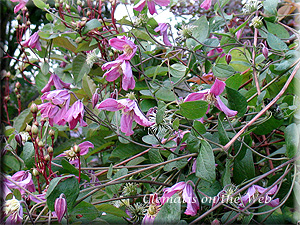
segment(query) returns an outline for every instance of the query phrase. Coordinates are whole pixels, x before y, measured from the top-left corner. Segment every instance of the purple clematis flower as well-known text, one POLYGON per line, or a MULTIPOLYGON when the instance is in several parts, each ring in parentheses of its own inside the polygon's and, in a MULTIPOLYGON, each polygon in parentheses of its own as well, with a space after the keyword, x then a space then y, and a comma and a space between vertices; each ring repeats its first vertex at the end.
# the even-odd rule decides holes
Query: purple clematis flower
POLYGON ((168 30, 168 24, 164 23, 159 23, 158 27, 157 27, 153 30, 156 32, 160 32, 160 35, 163 36, 163 40, 164 44, 168 46, 172 46, 172 45, 169 40, 168 37, 167 28, 168 30))
POLYGON ((152 15, 157 12, 155 8, 155 4, 157 4, 161 6, 168 6, 170 4, 170 0, 142 0, 132 8, 135 10, 141 12, 143 9, 147 1, 147 5, 150 13, 152 15))
POLYGON ((237 113, 237 111, 231 110, 223 103, 219 96, 224 90, 225 86, 226 86, 225 82, 216 79, 215 82, 211 88, 212 89, 207 89, 194 93, 189 94, 185 99, 184 102, 192 101, 203 100, 208 101, 209 105, 207 112, 208 112, 211 104, 214 104, 217 108, 225 113, 228 117, 235 116, 237 113))
POLYGON ((189 183, 190 181, 188 182, 180 182, 176 184, 169 188, 165 188, 164 191, 164 193, 161 199, 161 203, 164 204, 168 201, 168 199, 172 197, 177 192, 182 195, 183 200, 187 203, 187 208, 185 212, 186 216, 187 215, 195 216, 200 207, 198 199, 195 194, 192 187, 189 183))
POLYGON ((268 191, 266 193, 267 188, 264 188, 260 186, 256 185, 252 185, 247 191, 247 193, 243 196, 241 197, 242 203, 240 203, 241 208, 249 203, 250 203, 257 197, 261 194, 265 192, 266 192, 263 196, 258 199, 258 202, 266 204, 270 206, 275 207, 279 205, 279 198, 277 198, 273 200, 272 199, 269 195, 271 195, 275 194, 278 188, 277 185, 276 185, 268 191))
POLYGON ((12 199, 8 200, 6 200, 1 211, 2 211, 4 215, 3 216, 7 217, 5 224, 22 224, 23 216, 23 208, 21 205, 20 201, 18 201, 14 196, 12 199))
POLYGON ((46 93, 44 93, 41 97, 41 99, 42 101, 47 100, 51 102, 55 105, 63 105, 67 104, 68 105, 70 101, 70 95, 68 90, 53 90, 55 91, 50 91, 46 93))
POLYGON ((111 82, 116 80, 119 76, 123 75, 122 82, 122 88, 126 91, 129 89, 134 89, 135 85, 135 81, 133 76, 131 67, 129 62, 125 60, 114 60, 116 61, 108 62, 102 65, 102 70, 108 70, 104 75, 107 81, 111 82))
POLYGON ((21 194, 25 194, 25 191, 18 187, 20 186, 27 190, 31 192, 35 192, 36 191, 35 186, 33 182, 31 173, 28 171, 18 171, 13 175, 11 176, 7 175, 11 180, 15 181, 16 184, 18 184, 18 186, 13 183, 6 179, 5 180, 6 186, 11 189, 17 189, 19 190, 21 194))
POLYGON ((59 75, 53 74, 52 74, 47 84, 41 91, 42 93, 49 92, 51 90, 51 86, 55 86, 55 88, 61 90, 59 89, 68 88, 66 89, 70 88, 71 83, 66 83, 61 80, 58 76, 59 75))
POLYGON ((154 223, 155 218, 160 210, 161 206, 160 202, 156 193, 152 194, 151 193, 149 200, 149 207, 147 211, 147 213, 144 217, 141 224, 144 225, 150 225, 154 223))
POLYGON ((79 162, 77 154, 79 150, 80 154, 80 156, 88 154, 89 148, 94 148, 94 146, 91 142, 87 141, 86 141, 84 142, 83 142, 77 146, 78 145, 74 145, 70 150, 64 151, 65 152, 61 154, 56 157, 67 157, 69 159, 69 163, 75 165, 75 167, 77 167, 79 166, 79 162))
POLYGON ((113 47, 124 52, 124 53, 117 58, 117 59, 122 60, 131 60, 132 58, 135 54, 137 50, 137 46, 131 41, 127 39, 128 38, 124 36, 120 38, 113 38, 109 40, 109 44, 113 47))
POLYGON ((61 194, 60 197, 55 200, 54 206, 55 212, 57 216, 58 220, 58 222, 61 222, 62 219, 67 210, 67 203, 65 197, 64 199, 64 194, 61 194))
POLYGON ((202 8, 206 10, 208 10, 211 6, 212 0, 204 0, 200 6, 202 8))
POLYGON ((41 48, 41 46, 39 41, 39 37, 38 32, 40 31, 38 31, 36 32, 26 40, 22 42, 21 41, 21 45, 25 46, 23 47, 35 48, 39 51, 43 50, 41 48))
POLYGON ((138 104, 133 100, 129 99, 125 99, 117 100, 110 98, 103 100, 99 105, 98 103, 97 108, 101 110, 114 111, 122 110, 121 123, 121 131, 125 133, 126 136, 129 136, 133 134, 132 125, 134 119, 139 125, 143 126, 148 127, 154 124, 154 122, 150 122, 140 110, 138 104))
POLYGON ((19 4, 14 7, 14 13, 16 13, 24 7, 25 7, 26 3, 27 5, 28 0, 11 0, 11 2, 19 2, 19 4))
POLYGON ((80 123, 80 126, 87 126, 87 124, 83 119, 84 111, 84 107, 83 103, 79 100, 77 100, 70 108, 66 113, 63 119, 69 123, 69 127, 71 130, 75 128, 78 122, 80 123))

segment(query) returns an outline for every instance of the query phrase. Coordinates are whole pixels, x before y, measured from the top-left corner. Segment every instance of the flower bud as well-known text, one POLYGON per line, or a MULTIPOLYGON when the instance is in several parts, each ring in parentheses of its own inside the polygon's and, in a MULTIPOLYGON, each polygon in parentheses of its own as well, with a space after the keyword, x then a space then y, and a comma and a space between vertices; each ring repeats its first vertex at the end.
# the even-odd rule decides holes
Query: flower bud
POLYGON ((50 156, 48 154, 44 156, 44 160, 46 161, 50 161, 50 156))
POLYGON ((262 53, 266 59, 268 58, 268 54, 269 52, 268 48, 264 46, 262 49, 262 53))
POLYGON ((34 124, 33 124, 31 128, 31 132, 33 135, 37 135, 39 130, 37 126, 34 124))
POLYGON ((89 17, 91 15, 91 11, 87 11, 86 15, 89 17))
POLYGON ((16 93, 19 91, 16 87, 14 90, 15 94, 16 93))
POLYGON ((55 3, 55 7, 58 8, 59 8, 60 4, 59 3, 55 3))
POLYGON ((20 14, 17 14, 19 15, 15 18, 18 20, 22 20, 20 19, 22 18, 20 14))
POLYGON ((9 96, 5 96, 4 99, 5 101, 9 101, 10 99, 10 97, 9 96))
POLYGON ((33 167, 32 175, 34 176, 38 176, 39 174, 38 170, 34 168, 33 167))
POLYGON ((80 24, 81 27, 84 27, 86 25, 86 21, 81 21, 80 24))
POLYGON ((93 94, 92 99, 92 103, 94 109, 99 100, 99 93, 98 95, 97 91, 93 94))
POLYGON ((22 142, 22 138, 21 133, 20 135, 19 133, 15 135, 15 139, 16 141, 19 145, 20 146, 24 145, 23 144, 22 142))
POLYGON ((29 22, 28 20, 26 23, 27 26, 30 26, 31 24, 30 20, 29 22))
POLYGON ((55 135, 55 131, 51 129, 49 130, 49 134, 51 137, 55 135))
POLYGON ((67 9, 65 10, 70 10, 70 7, 67 3, 65 7, 67 9))
POLYGON ((77 5, 81 5, 83 3, 79 0, 77 0, 77 5))
POLYGON ((32 103, 30 107, 31 114, 32 113, 37 113, 38 112, 38 108, 36 104, 34 103, 32 103))
POLYGON ((26 128, 25 129, 26 132, 31 132, 31 126, 27 124, 26 128))
POLYGON ((39 127, 39 123, 36 121, 35 120, 33 124, 37 126, 38 127, 39 127))
POLYGON ((73 147, 75 153, 80 153, 80 147, 79 146, 75 144, 73 147))
POLYGON ((81 20, 83 21, 87 21, 87 17, 82 17, 81 20))
POLYGON ((80 43, 82 40, 82 38, 80 37, 76 38, 75 41, 76 43, 80 43))
POLYGON ((232 58, 231 54, 229 53, 225 55, 225 60, 227 63, 228 64, 231 62, 232 58))
POLYGON ((25 15, 28 19, 29 16, 29 13, 27 11, 25 15))
POLYGON ((16 95, 17 99, 20 99, 22 97, 20 96, 22 95, 18 94, 16 95))
POLYGON ((50 145, 47 149, 48 153, 53 153, 53 149, 50 145))
POLYGON ((39 141, 38 144, 38 146, 42 148, 43 146, 44 148, 44 144, 43 141, 39 141))
POLYGON ((212 225, 220 225, 220 221, 217 219, 216 219, 212 221, 211 224, 212 225))
POLYGON ((58 220, 58 222, 61 222, 62 219, 67 210, 67 203, 65 197, 64 199, 64 194, 61 194, 60 197, 55 200, 54 206, 55 212, 57 216, 58 220))

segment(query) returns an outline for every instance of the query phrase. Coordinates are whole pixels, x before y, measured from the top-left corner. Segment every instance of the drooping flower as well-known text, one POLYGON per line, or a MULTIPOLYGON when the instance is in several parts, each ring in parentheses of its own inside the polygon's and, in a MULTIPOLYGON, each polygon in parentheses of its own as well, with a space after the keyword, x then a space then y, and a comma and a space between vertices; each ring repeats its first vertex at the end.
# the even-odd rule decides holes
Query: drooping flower
POLYGON ((46 93, 44 93, 41 97, 41 99, 42 101, 47 100, 51 102, 55 105, 62 105, 69 104, 70 100, 70 95, 68 90, 53 90, 55 91, 50 91, 46 93))
POLYGON ((116 80, 119 76, 123 75, 122 82, 122 88, 126 91, 129 89, 134 89, 135 85, 135 81, 133 76, 132 71, 130 64, 127 60, 114 60, 116 61, 108 62, 102 65, 102 70, 108 70, 108 71, 104 73, 104 77, 105 77, 107 81, 111 82, 116 80))
POLYGON ((53 74, 50 77, 50 78, 47 84, 41 91, 42 93, 49 92, 51 90, 51 86, 55 86, 55 88, 59 90, 65 88, 70 88, 71 83, 66 83, 61 80, 58 76, 59 75, 53 74))
POLYGON ((98 88, 93 95, 92 98, 92 105, 94 109, 99 100, 99 94, 97 92, 98 88))
POLYGON ((141 111, 139 108, 138 104, 134 100, 130 99, 125 99, 117 100, 110 98, 103 100, 99 105, 98 103, 97 108, 101 110, 114 111, 122 110, 121 123, 121 131, 125 133, 126 136, 129 136, 133 134, 132 125, 134 119, 139 125, 143 126, 148 127, 154 124, 154 122, 150 122, 141 111))
POLYGON ((83 103, 79 100, 77 100, 70 108, 66 113, 64 117, 65 121, 66 121, 69 123, 69 127, 71 130, 75 128, 78 122, 80 123, 80 126, 87 126, 87 123, 83 120, 84 112, 84 107, 83 103))
POLYGON ((272 201, 272 198, 268 195, 274 195, 276 192, 278 188, 277 185, 276 185, 266 192, 267 188, 264 188, 258 185, 252 185, 247 191, 247 193, 243 196, 241 198, 242 203, 240 203, 240 204, 241 207, 245 206, 249 203, 253 202, 260 194, 265 193, 265 194, 257 200, 261 203, 262 203, 266 204, 270 206, 275 207, 279 205, 279 198, 273 199, 272 201))
POLYGON ((200 7, 206 10, 208 10, 211 6, 212 0, 205 0, 201 3, 200 7))
POLYGON ((155 13, 157 13, 155 6, 155 4, 157 4, 161 6, 168 6, 170 4, 170 0, 142 0, 132 8, 135 10, 141 12, 143 9, 147 1, 147 5, 150 13, 152 15, 155 13))
POLYGON ((156 193, 152 194, 151 193, 149 200, 149 207, 147 211, 147 213, 144 217, 141 224, 144 225, 150 225, 154 223, 155 218, 160 210, 161 206, 160 202, 156 193))
POLYGON ((168 199, 172 197, 175 193, 179 193, 179 195, 181 195, 183 199, 187 204, 187 208, 185 212, 186 216, 187 215, 195 216, 200 207, 198 199, 195 194, 192 187, 192 186, 188 183, 192 181, 187 181, 189 182, 180 182, 176 184, 169 188, 165 188, 164 191, 164 193, 161 199, 161 203, 164 204, 168 201, 168 199))
POLYGON ((28 171, 19 171, 17 172, 11 176, 7 175, 7 177, 14 181, 16 184, 13 183, 7 179, 5 179, 6 186, 11 189, 17 189, 19 190, 21 194, 25 194, 25 191, 19 187, 22 187, 27 190, 31 192, 35 192, 36 191, 35 186, 33 182, 31 173, 28 171))
MULTIPOLYGON (((180 131, 175 131, 173 135, 171 135, 168 139, 162 138, 162 144, 165 144, 166 142, 173 141, 176 143, 176 146, 180 146, 180 150, 184 150, 187 145, 186 142, 181 143, 182 140, 185 134, 191 132, 187 130, 186 131, 178 130, 180 131)), ((170 148, 171 151, 175 151, 177 147, 172 147, 174 148, 170 148)))
POLYGON ((160 35, 163 36, 163 40, 164 44, 168 46, 172 46, 172 45, 169 40, 168 38, 168 34, 167 30, 168 28, 168 24, 164 23, 159 23, 158 27, 157 27, 153 30, 156 32, 160 32, 160 35))
POLYGON ((211 104, 214 104, 217 108, 225 113, 228 117, 235 116, 237 113, 237 111, 231 110, 223 103, 219 96, 224 90, 226 85, 225 82, 216 79, 215 82, 211 88, 209 89, 202 90, 198 92, 189 94, 185 99, 184 102, 192 101, 203 100, 207 101, 209 104, 209 106, 207 111, 208 113, 211 104))
POLYGON ((20 10, 27 4, 28 0, 11 0, 11 2, 19 2, 19 4, 14 7, 14 13, 16 13, 20 10))
POLYGON ((38 32, 40 31, 37 31, 26 40, 22 42, 21 41, 21 45, 25 46, 23 47, 35 48, 39 51, 43 50, 41 48, 41 47, 39 39, 39 37, 38 32))
POLYGON ((124 36, 120 38, 113 38, 109 40, 109 43, 110 45, 118 50, 125 52, 116 59, 123 60, 131 60, 132 58, 135 54, 137 50, 137 46, 125 36, 124 36))
POLYGON ((13 198, 9 200, 6 200, 3 206, 3 208, 4 216, 7 217, 5 224, 21 224, 23 219, 23 209, 20 202, 13 196, 13 198))
POLYGON ((61 222, 62 219, 67 210, 67 203, 65 197, 64 199, 64 194, 61 194, 60 197, 55 200, 54 206, 55 212, 57 216, 58 220, 58 222, 61 222))
POLYGON ((83 142, 78 145, 75 145, 68 150, 64 151, 65 152, 61 154, 56 157, 65 157, 69 159, 69 163, 72 164, 74 164, 77 168, 79 165, 78 154, 78 152, 80 156, 88 154, 89 148, 94 148, 94 146, 91 142, 87 141, 83 142))

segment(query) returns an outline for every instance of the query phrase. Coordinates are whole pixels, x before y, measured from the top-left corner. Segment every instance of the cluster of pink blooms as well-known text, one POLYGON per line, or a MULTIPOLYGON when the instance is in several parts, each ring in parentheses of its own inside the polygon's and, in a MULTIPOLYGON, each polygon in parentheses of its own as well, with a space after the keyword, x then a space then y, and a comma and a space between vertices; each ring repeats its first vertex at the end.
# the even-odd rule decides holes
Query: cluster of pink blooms
POLYGON ((78 99, 70 108, 70 96, 69 89, 71 84, 63 82, 56 74, 52 74, 49 80, 47 85, 40 92, 44 93, 41 98, 43 102, 45 100, 49 101, 38 106, 38 108, 41 112, 41 116, 44 118, 48 118, 50 126, 53 126, 53 123, 60 125, 65 125, 67 121, 71 130, 75 128, 78 122, 79 122, 81 126, 87 126, 86 122, 83 120, 84 110, 84 106, 82 102, 78 99), (55 86, 56 90, 51 91, 51 86, 55 86))

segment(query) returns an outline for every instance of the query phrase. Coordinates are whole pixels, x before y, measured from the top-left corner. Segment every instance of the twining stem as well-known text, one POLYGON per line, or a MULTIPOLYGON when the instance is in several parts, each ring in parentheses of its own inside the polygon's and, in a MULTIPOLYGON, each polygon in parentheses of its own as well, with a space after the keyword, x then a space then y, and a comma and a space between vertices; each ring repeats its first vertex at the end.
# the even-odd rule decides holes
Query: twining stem
MULTIPOLYGON (((258 29, 256 28, 254 28, 254 39, 252 53, 252 60, 253 74, 256 87, 257 91, 257 95, 260 95, 261 93, 260 86, 259 88, 259 83, 257 75, 257 72, 255 66, 255 61, 256 53, 255 55, 257 43, 258 31, 258 29)), ((256 14, 258 15, 258 11, 256 14)))

